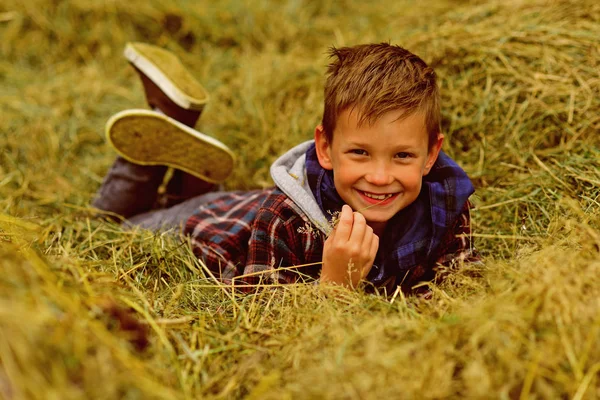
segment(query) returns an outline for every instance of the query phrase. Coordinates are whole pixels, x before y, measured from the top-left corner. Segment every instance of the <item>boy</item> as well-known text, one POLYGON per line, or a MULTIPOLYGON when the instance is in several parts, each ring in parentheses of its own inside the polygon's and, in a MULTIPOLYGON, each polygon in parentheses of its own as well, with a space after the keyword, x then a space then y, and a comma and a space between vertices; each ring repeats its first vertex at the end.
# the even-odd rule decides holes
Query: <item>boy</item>
POLYGON ((128 44, 125 54, 142 77, 149 103, 156 111, 131 110, 116 114, 107 125, 107 136, 118 152, 128 160, 119 157, 105 180, 94 205, 98 208, 127 217, 130 223, 152 229, 185 225, 183 233, 189 237, 195 253, 220 280, 247 288, 263 283, 291 283, 305 277, 353 288, 364 280, 391 293, 399 287, 408 293, 417 283, 435 278, 435 267, 476 258, 470 239, 469 196, 475 191, 465 172, 441 151, 439 94, 434 71, 418 57, 400 47, 383 43, 332 49, 326 84, 323 121, 315 128, 314 140, 296 146, 280 157, 270 168, 275 188, 245 192, 212 192, 214 185, 226 178, 233 166, 233 155, 224 145, 192 129, 207 98, 203 90, 172 54, 149 45, 128 44), (177 169, 166 191, 169 201, 186 200, 167 209, 151 211, 167 165, 177 169))

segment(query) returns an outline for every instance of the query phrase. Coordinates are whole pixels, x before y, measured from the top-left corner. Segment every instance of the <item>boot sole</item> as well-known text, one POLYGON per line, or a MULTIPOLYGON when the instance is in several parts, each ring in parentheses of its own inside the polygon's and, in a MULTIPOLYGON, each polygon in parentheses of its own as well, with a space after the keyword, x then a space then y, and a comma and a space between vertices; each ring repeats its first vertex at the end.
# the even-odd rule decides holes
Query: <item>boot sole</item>
POLYGON ((125 110, 112 116, 106 124, 106 135, 109 142, 122 157, 136 164, 145 165, 162 165, 182 170, 210 183, 219 183, 226 179, 232 172, 235 160, 232 152, 227 146, 215 139, 192 129, 167 116, 156 112, 145 110, 125 110))
POLYGON ((175 103, 179 106, 187 110, 191 110, 202 111, 209 97, 205 89, 189 72, 181 62, 178 57, 170 52, 159 47, 143 43, 133 42, 126 45, 124 52, 125 58, 146 75, 151 80, 175 103))

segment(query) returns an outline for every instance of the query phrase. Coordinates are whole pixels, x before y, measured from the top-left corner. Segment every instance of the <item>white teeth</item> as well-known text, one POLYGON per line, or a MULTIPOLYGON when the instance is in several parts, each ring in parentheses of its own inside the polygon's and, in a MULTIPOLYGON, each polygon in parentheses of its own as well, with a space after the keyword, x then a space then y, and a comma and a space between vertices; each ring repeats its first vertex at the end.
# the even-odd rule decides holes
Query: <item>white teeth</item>
POLYGON ((378 200, 384 200, 388 198, 392 197, 392 194, 387 194, 377 195, 366 192, 363 192, 365 196, 378 200))

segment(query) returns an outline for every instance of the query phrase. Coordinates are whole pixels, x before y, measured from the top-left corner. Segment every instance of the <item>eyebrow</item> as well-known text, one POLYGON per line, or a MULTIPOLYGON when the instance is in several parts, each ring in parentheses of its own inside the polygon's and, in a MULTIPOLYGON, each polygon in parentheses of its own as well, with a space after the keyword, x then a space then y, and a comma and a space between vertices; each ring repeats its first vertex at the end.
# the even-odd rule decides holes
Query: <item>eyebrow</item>
MULTIPOLYGON (((360 147, 367 148, 372 146, 369 142, 362 142, 351 141, 347 142, 347 147, 360 147)), ((400 145, 392 147, 395 151, 411 150, 415 150, 416 146, 412 144, 407 144, 403 145, 400 145)))

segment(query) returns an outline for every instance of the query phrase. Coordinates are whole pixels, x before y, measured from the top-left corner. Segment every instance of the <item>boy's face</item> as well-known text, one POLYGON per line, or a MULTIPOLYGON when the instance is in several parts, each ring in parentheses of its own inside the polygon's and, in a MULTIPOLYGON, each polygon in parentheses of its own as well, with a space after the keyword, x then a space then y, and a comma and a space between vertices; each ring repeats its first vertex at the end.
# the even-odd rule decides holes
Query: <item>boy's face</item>
POLYGON ((372 125, 364 124, 358 127, 358 111, 345 110, 339 115, 331 144, 327 141, 321 125, 315 129, 315 139, 318 159, 321 167, 333 171, 335 188, 342 199, 356 211, 360 211, 378 233, 393 216, 416 200, 421 190, 422 177, 428 174, 438 156, 443 140, 443 135, 439 134, 437 140, 428 151, 428 137, 423 114, 418 112, 399 120, 400 110, 387 113, 372 125))

